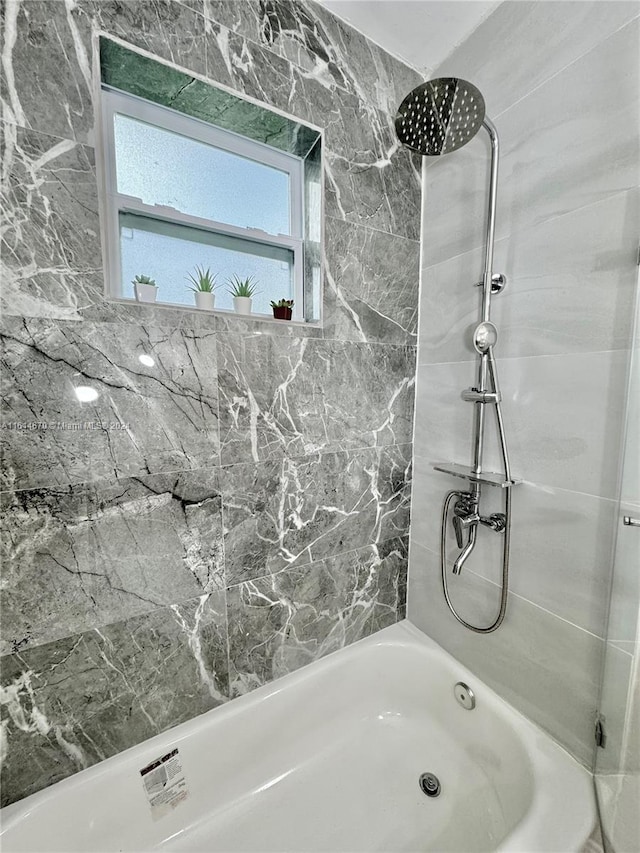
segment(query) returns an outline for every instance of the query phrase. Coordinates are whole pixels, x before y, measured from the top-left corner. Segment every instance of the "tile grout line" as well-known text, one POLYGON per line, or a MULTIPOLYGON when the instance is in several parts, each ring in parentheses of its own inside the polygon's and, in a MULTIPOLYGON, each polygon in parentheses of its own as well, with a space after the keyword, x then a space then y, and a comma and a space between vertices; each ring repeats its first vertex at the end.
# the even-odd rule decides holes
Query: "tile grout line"
POLYGON ((243 580, 232 583, 225 587, 226 591, 236 589, 248 583, 267 578, 273 578, 290 571, 308 569, 335 558, 357 553, 366 549, 373 548, 379 548, 390 542, 397 540, 407 540, 407 545, 409 540, 409 533, 407 529, 407 532, 388 537, 379 541, 370 542, 354 548, 349 548, 343 551, 338 551, 327 554, 321 558, 300 563, 294 562, 273 572, 266 571, 262 574, 246 578, 243 580))
POLYGON ((107 485, 128 480, 135 480, 148 479, 157 477, 195 474, 201 471, 217 472, 221 474, 230 469, 240 466, 258 466, 280 463, 284 460, 299 462, 304 464, 305 460, 312 461, 317 457, 332 454, 357 454, 369 451, 382 451, 392 448, 406 448, 412 446, 412 440, 398 443, 377 445, 364 445, 353 448, 328 449, 316 451, 312 454, 286 455, 256 461, 252 460, 231 462, 219 462, 212 465, 203 465, 193 468, 181 468, 155 472, 141 471, 126 473, 109 478, 105 477, 93 480, 72 481, 47 485, 34 485, 21 488, 8 488, 0 489, 0 496, 7 496, 24 492, 45 490, 50 491, 82 487, 99 489, 108 487, 107 485))
MULTIPOLYGON (((580 357, 586 357, 596 355, 612 355, 622 353, 629 353, 633 348, 631 340, 629 346, 612 349, 596 350, 590 350, 574 352, 547 353, 543 353, 532 355, 499 355, 499 362, 508 362, 525 360, 580 357)), ((475 364, 476 360, 472 358, 465 360, 434 362, 418 362, 417 367, 425 367, 444 366, 462 364, 475 364)))
POLYGON ((120 619, 87 627, 70 634, 66 634, 52 639, 34 643, 15 652, 9 651, 4 654, 0 655, 0 659, 5 659, 27 653, 31 650, 55 643, 90 634, 105 628, 146 618, 163 611, 170 611, 175 607, 183 606, 193 602, 200 601, 204 595, 210 596, 220 594, 224 595, 225 609, 226 631, 228 636, 228 616, 227 593, 248 583, 267 578, 275 577, 285 572, 296 569, 308 569, 331 559, 357 553, 373 547, 380 547, 395 540, 406 540, 408 545, 409 536, 408 532, 389 537, 377 542, 367 543, 355 548, 328 554, 319 559, 304 563, 287 566, 275 572, 269 572, 248 578, 238 582, 214 589, 209 593, 204 592, 168 603, 157 604, 149 609, 120 619))
MULTIPOLYGON (((610 202, 612 200, 624 195, 637 193, 639 186, 634 186, 610 193, 604 197, 543 220, 537 223, 532 223, 518 230, 512 231, 496 240, 496 246, 515 237, 521 237, 530 232, 587 210, 592 207, 610 202)), ((438 261, 423 268, 424 273, 455 260, 483 249, 485 243, 480 243, 464 251, 438 261)))

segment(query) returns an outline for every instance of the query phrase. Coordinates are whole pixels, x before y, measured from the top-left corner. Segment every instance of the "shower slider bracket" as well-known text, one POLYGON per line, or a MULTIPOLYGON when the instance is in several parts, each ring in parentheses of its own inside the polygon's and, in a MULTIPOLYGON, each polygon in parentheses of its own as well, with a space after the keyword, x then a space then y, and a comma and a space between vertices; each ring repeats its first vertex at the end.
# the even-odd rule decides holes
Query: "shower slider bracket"
MULTIPOLYGON (((501 293, 507 285, 508 281, 506 275, 501 273, 493 273, 491 280, 491 293, 494 295, 501 293)), ((484 287, 484 281, 475 282, 475 287, 484 287)))
POLYGON ((480 391, 475 388, 469 388, 462 392, 461 396, 463 401, 485 404, 496 404, 502 401, 502 396, 500 392, 480 391))
POLYGON ((509 488, 522 482, 521 480, 515 479, 506 480, 503 474, 490 472, 474 472, 472 468, 456 463, 442 462, 433 464, 433 469, 440 472, 446 473, 459 478, 465 479, 471 482, 483 483, 492 486, 502 488, 509 488))

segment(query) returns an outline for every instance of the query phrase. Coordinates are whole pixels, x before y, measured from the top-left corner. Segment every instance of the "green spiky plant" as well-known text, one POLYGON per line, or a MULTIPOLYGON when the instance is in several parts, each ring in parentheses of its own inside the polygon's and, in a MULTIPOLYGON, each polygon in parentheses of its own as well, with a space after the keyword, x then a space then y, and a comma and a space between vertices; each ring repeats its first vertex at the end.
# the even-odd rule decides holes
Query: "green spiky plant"
POLYGON ((276 302, 272 300, 270 304, 272 308, 293 308, 294 304, 294 300, 282 299, 276 302))
POLYGON ((216 275, 211 273, 210 268, 196 266, 194 273, 190 273, 187 278, 192 283, 187 287, 195 293, 201 292, 204 293, 214 293, 216 286, 216 275))
POLYGON ((252 275, 244 279, 234 274, 234 276, 228 279, 228 291, 233 297, 246 298, 252 298, 257 292, 257 283, 252 275))
POLYGON ((135 276, 134 280, 132 280, 132 284, 140 284, 152 286, 157 287, 156 281, 148 276, 140 274, 135 276))

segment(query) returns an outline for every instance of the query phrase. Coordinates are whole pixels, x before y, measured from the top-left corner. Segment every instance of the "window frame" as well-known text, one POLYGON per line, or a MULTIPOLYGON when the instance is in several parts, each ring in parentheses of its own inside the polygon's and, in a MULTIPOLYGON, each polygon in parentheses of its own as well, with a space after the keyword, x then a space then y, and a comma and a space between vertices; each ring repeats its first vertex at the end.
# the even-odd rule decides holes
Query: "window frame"
MULTIPOLYGON (((105 222, 107 282, 108 293, 112 298, 132 302, 124 293, 121 271, 119 213, 124 212, 224 235, 264 245, 289 249, 293 255, 293 320, 304 322, 304 162, 301 158, 172 109, 103 84, 101 88, 103 158, 105 181, 105 222), (114 115, 118 113, 282 171, 289 175, 289 203, 291 235, 274 234, 258 229, 241 227, 218 221, 197 217, 163 205, 148 205, 139 198, 118 193, 114 124, 114 115)), ((190 305, 170 302, 164 305, 190 310, 190 305)), ((226 309, 215 309, 227 313, 234 313, 226 309)), ((254 314, 259 318, 270 316, 263 314, 254 314)))

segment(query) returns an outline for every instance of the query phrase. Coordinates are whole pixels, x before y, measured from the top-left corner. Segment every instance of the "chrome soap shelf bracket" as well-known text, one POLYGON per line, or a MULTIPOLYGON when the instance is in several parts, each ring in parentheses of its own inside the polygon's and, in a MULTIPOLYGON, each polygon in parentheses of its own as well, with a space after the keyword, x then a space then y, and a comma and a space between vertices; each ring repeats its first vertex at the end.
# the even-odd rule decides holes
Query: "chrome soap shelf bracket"
POLYGON ((433 464, 434 470, 473 482, 481 483, 500 488, 509 488, 522 483, 522 480, 514 478, 509 479, 505 479, 504 474, 489 472, 485 472, 475 473, 471 467, 455 463, 443 462, 433 464))

